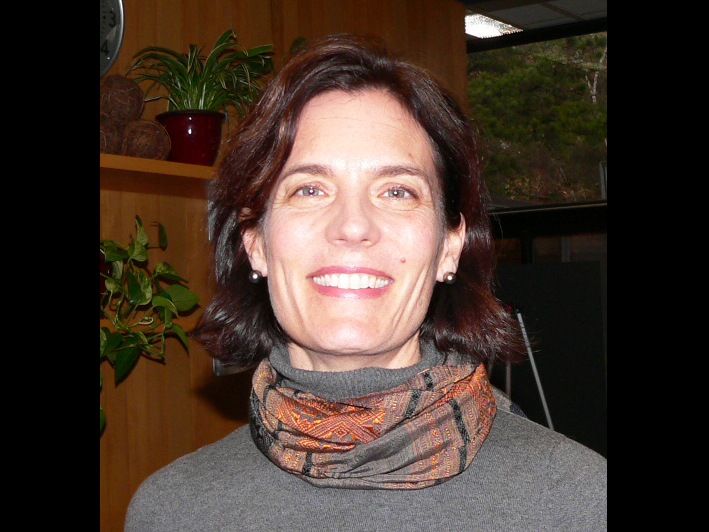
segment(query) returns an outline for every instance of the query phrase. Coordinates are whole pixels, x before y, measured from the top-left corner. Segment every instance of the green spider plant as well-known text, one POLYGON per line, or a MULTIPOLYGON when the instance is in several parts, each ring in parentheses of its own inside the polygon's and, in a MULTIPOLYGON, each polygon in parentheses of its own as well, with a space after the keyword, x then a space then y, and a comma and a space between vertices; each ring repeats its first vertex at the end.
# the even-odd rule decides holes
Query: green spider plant
POLYGON ((190 44, 188 53, 182 54, 166 48, 152 46, 143 49, 134 56, 134 61, 127 73, 138 83, 147 81, 152 83, 146 93, 146 102, 165 98, 168 102, 168 111, 189 110, 202 110, 222 112, 228 114, 230 108, 236 111, 237 116, 243 116, 262 88, 258 80, 273 71, 272 45, 264 45, 249 49, 237 44, 237 34, 230 29, 218 39, 208 56, 202 55, 202 49, 190 44), (154 88, 162 88, 164 92, 150 97, 154 88))

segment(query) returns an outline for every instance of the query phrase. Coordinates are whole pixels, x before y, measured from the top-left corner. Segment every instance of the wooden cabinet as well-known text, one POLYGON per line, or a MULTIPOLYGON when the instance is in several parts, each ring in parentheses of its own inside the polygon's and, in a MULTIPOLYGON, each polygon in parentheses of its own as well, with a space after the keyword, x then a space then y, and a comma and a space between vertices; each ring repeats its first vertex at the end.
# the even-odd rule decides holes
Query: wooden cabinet
MULTIPOLYGON (((165 364, 142 359, 128 378, 118 386, 113 385, 113 371, 107 364, 103 364, 104 386, 100 401, 107 413, 107 426, 100 442, 100 498, 102 531, 122 531, 125 511, 132 495, 143 480, 154 471, 174 460, 222 437, 247 422, 247 409, 250 374, 218 378, 212 375, 211 359, 197 342, 191 341, 189 354, 176 339, 168 343, 165 364)), ((209 249, 206 224, 207 191, 213 174, 213 168, 101 154, 100 171, 100 237, 127 243, 131 234, 135 234, 134 217, 140 216, 153 240, 157 241, 157 229, 150 224, 158 221, 165 226, 169 241, 165 251, 151 251, 150 261, 167 261, 189 281, 190 288, 201 298, 201 308, 181 320, 187 331, 193 327, 212 294, 209 271, 209 249)))

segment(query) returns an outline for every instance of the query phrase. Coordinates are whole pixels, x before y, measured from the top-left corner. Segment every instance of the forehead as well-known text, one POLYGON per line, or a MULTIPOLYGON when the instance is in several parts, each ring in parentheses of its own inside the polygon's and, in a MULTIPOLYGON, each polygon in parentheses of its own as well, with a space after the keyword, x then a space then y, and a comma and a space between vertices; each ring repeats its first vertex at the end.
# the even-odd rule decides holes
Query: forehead
POLYGON ((357 92, 331 91, 315 97, 304 108, 300 118, 292 153, 285 167, 306 162, 316 164, 331 164, 334 169, 365 169, 369 165, 397 165, 419 166, 428 177, 432 186, 437 189, 435 159, 433 146, 423 128, 397 100, 383 90, 365 90, 357 92))
POLYGON ((301 115, 301 121, 313 120, 330 118, 334 115, 340 118, 382 123, 394 127, 406 128, 418 126, 416 122, 407 110, 401 105, 397 99, 384 90, 372 89, 365 89, 351 92, 347 91, 333 90, 317 95, 306 104, 301 115), (378 111, 380 115, 371 115, 371 111, 378 111))

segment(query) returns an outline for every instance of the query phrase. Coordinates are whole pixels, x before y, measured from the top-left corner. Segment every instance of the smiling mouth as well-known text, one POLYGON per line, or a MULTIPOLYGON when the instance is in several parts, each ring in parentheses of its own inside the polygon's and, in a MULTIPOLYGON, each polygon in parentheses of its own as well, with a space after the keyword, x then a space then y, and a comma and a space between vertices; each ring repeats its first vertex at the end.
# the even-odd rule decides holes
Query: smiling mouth
POLYGON ((312 277, 313 282, 320 286, 351 290, 372 289, 376 289, 383 288, 393 283, 392 279, 385 277, 359 273, 352 274, 342 273, 335 273, 322 275, 312 277))

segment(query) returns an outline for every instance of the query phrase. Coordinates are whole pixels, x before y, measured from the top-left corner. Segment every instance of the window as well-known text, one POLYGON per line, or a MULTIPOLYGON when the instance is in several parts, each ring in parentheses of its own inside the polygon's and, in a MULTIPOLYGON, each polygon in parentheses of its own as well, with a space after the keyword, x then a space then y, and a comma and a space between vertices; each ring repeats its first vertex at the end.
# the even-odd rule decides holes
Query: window
POLYGON ((534 205, 587 202, 607 199, 607 32, 471 53, 468 57, 469 112, 481 131, 483 172, 495 202, 501 205, 534 205))

